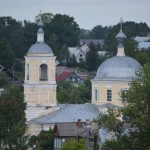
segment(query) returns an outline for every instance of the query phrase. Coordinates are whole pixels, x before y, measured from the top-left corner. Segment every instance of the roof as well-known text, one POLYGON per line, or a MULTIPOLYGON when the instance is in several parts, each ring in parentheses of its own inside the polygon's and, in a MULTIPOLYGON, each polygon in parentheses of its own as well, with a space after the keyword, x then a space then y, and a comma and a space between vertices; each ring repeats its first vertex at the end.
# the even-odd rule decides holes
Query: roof
POLYGON ((56 77, 56 81, 62 81, 69 77, 70 75, 74 73, 73 71, 69 70, 64 70, 64 72, 63 72, 56 77))
POLYGON ((82 122, 81 124, 83 125, 80 127, 79 126, 78 128, 77 123, 57 123, 54 128, 54 133, 56 129, 58 132, 58 134, 53 134, 54 136, 69 137, 75 137, 79 136, 86 137, 87 133, 87 131, 90 129, 86 128, 85 124, 84 126, 82 122))
POLYGON ((36 43, 32 45, 29 49, 28 53, 26 54, 53 54, 52 50, 51 49, 48 45, 44 43, 40 43, 36 42, 36 43))
POLYGON ((150 37, 142 37, 136 36, 134 40, 138 42, 144 42, 150 40, 150 37))
POLYGON ((86 45, 84 45, 80 47, 68 47, 68 48, 70 55, 74 55, 76 57, 80 54, 78 53, 82 53, 85 54, 88 50, 89 52, 89 47, 86 45))
POLYGON ((97 107, 101 108, 119 108, 121 107, 110 103, 104 103, 106 104, 102 104, 97 107))
POLYGON ((83 45, 85 44, 90 45, 88 44, 92 43, 96 45, 101 44, 99 45, 104 45, 104 39, 80 39, 80 44, 83 45))
POLYGON ((150 48, 150 42, 139 42, 138 47, 140 49, 146 49, 150 48))
POLYGON ((50 113, 47 115, 40 117, 37 118, 32 120, 32 122, 34 122, 42 124, 47 124, 64 123, 75 122, 79 119, 81 119, 81 122, 86 122, 88 120, 92 121, 92 120, 98 116, 100 111, 99 111, 98 107, 94 104, 69 104, 67 105, 60 105, 60 109, 52 113, 50 113))
POLYGON ((96 76, 94 79, 94 80, 109 81, 130 81, 134 78, 135 78, 136 74, 135 76, 135 71, 140 67, 142 66, 134 59, 130 57, 124 56, 115 56, 113 57, 108 59, 103 62, 98 69, 96 76))

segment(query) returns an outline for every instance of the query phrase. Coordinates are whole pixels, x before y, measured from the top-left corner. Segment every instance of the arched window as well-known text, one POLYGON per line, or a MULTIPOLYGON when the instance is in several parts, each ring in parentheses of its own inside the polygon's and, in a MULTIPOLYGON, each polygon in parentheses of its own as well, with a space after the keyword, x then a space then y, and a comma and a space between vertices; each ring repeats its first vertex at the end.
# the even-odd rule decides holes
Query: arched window
POLYGON ((29 80, 29 64, 27 64, 27 80, 29 80))
POLYGON ((47 65, 45 64, 41 64, 40 67, 40 81, 47 81, 48 79, 47 65))

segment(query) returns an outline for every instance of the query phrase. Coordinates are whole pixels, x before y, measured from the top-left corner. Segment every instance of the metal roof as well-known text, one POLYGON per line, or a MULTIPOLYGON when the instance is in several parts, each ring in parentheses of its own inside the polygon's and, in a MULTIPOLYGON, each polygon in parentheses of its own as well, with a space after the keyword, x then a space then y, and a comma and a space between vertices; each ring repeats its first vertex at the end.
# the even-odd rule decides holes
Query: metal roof
POLYGON ((51 49, 48 45, 44 43, 40 43, 36 42, 35 44, 31 46, 28 52, 28 54, 53 54, 52 50, 51 49))
POLYGON ((138 44, 138 48, 141 49, 146 49, 150 48, 150 42, 139 42, 138 44))
POLYGON ((100 111, 99 111, 98 107, 94 104, 67 104, 69 105, 64 105, 60 107, 60 109, 54 112, 44 116, 31 120, 33 122, 39 123, 42 124, 52 124, 56 123, 71 122, 75 122, 79 119, 81 119, 81 122, 86 122, 87 120, 87 119, 91 121, 98 116, 100 111))
POLYGON ((111 81, 115 80, 130 81, 134 78, 135 78, 135 71, 140 67, 142 66, 134 59, 130 57, 124 56, 115 56, 113 57, 108 59, 102 63, 98 69, 96 76, 94 80, 98 80, 107 81, 111 80, 111 81))

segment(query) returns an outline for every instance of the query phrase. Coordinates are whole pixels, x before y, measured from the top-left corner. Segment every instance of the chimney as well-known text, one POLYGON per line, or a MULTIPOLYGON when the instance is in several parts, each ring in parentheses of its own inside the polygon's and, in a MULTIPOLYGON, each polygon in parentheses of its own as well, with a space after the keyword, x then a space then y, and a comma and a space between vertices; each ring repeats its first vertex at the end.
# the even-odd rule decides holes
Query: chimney
POLYGON ((77 122, 77 127, 82 127, 81 119, 78 119, 77 122))

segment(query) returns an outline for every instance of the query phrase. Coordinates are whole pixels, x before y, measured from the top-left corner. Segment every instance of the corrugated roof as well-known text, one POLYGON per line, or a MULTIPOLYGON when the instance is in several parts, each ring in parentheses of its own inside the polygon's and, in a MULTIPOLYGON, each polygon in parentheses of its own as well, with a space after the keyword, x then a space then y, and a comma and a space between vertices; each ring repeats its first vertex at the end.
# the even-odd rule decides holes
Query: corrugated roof
POLYGON ((70 105, 65 105, 58 110, 54 112, 49 114, 32 120, 32 122, 34 122, 42 124, 52 124, 56 123, 71 122, 75 122, 79 119, 81 119, 81 122, 86 122, 87 118, 88 119, 91 121, 98 116, 100 111, 99 111, 98 107, 94 104, 68 104, 70 105))

